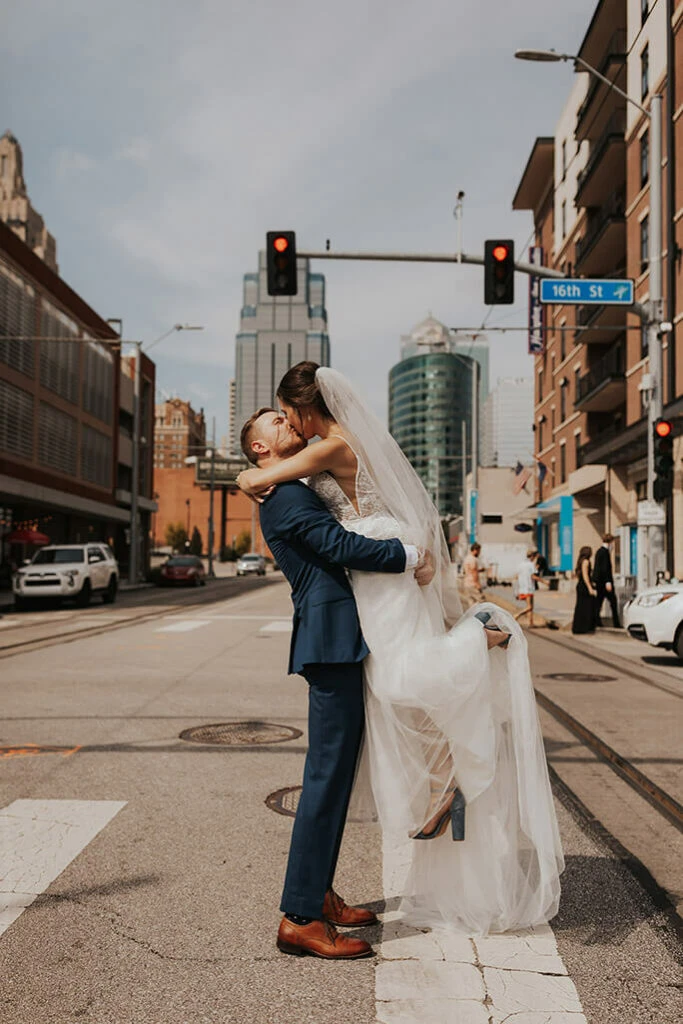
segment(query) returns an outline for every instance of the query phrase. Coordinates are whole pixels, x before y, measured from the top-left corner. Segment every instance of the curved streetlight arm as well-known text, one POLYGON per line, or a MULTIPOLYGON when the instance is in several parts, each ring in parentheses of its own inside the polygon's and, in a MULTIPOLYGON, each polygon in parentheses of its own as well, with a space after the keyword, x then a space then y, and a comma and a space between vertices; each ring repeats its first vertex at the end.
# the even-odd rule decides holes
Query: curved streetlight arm
POLYGON ((559 53, 553 50, 520 49, 515 52, 516 59, 538 62, 561 62, 572 61, 607 85, 611 89, 634 106, 650 119, 651 115, 649 111, 608 78, 579 56, 563 53, 559 53))

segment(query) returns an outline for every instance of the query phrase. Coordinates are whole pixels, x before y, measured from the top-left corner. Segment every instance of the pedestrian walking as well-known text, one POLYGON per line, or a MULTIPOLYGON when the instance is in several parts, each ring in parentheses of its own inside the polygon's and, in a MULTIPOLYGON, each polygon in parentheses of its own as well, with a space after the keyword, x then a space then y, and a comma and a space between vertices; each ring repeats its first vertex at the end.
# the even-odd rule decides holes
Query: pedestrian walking
POLYGON ((518 567, 516 575, 517 600, 525 601, 525 607, 515 615, 515 619, 519 620, 525 615, 529 615, 529 627, 534 629, 534 594, 539 577, 536 570, 536 560, 539 553, 534 549, 529 549, 527 553, 525 559, 518 567))
POLYGON ((572 625, 572 634, 587 634, 595 631, 597 593, 593 584, 591 563, 592 549, 588 546, 584 546, 580 550, 575 570, 575 576, 577 580, 576 593, 576 600, 572 625))
POLYGON ((611 609, 614 628, 620 628, 619 614, 614 585, 612 562, 610 549, 615 539, 611 533, 605 533, 602 538, 603 543, 596 552, 593 579, 596 595, 595 623, 598 627, 602 625, 600 615, 605 598, 609 601, 611 609))
POLYGON ((481 545, 475 542, 471 545, 470 550, 463 563, 464 584, 463 589, 464 604, 466 609, 483 600, 483 596, 480 575, 486 569, 482 569, 479 564, 479 555, 481 551, 481 545))

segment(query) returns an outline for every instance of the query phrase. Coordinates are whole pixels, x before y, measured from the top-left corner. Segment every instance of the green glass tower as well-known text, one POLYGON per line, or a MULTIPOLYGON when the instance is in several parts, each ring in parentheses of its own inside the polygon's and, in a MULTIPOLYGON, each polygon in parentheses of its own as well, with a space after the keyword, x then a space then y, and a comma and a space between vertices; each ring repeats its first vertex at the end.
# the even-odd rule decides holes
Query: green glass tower
MULTIPOLYGON (((479 373, 477 361, 463 355, 442 351, 425 353, 405 358, 391 369, 389 380, 389 429, 420 477, 442 516, 457 515, 463 512, 462 422, 466 423, 468 448, 471 440, 472 406, 472 373, 479 373)), ((471 468, 471 456, 467 453, 467 470, 471 468)))

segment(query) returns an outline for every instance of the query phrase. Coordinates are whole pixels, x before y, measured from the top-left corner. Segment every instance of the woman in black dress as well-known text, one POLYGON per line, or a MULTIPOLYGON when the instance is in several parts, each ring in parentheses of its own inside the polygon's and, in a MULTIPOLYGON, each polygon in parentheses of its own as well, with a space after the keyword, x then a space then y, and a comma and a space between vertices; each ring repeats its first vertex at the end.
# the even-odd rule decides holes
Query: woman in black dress
POLYGON ((582 634, 594 632, 596 627, 596 604, 595 600, 597 593, 593 585, 591 574, 591 561, 592 549, 588 546, 584 546, 580 550, 575 571, 575 575, 577 579, 576 598, 572 627, 572 634, 582 634))

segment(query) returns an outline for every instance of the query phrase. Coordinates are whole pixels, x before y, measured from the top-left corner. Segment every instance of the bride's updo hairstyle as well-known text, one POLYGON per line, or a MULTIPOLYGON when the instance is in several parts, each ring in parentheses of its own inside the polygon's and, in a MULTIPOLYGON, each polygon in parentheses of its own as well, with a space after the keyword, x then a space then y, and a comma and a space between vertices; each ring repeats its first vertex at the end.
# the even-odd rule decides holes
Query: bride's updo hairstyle
POLYGON ((277 392, 277 398, 283 402, 299 411, 304 408, 312 408, 324 418, 330 420, 334 419, 323 398, 316 381, 316 373, 319 368, 318 364, 312 361, 302 361, 289 369, 280 382, 277 392))

